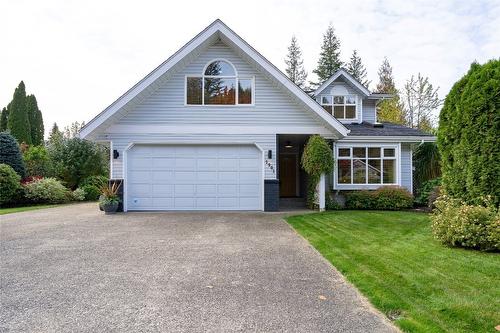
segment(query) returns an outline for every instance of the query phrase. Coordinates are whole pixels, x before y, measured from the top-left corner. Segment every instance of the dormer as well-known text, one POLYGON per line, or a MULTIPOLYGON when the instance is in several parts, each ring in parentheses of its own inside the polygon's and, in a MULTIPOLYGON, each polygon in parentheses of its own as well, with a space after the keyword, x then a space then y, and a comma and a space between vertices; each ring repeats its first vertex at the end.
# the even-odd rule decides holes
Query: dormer
POLYGON ((377 94, 373 94, 344 69, 341 68, 318 88, 314 93, 316 101, 328 112, 333 115, 336 119, 345 124, 367 122, 376 123, 375 107, 378 99, 385 98, 391 96, 386 96, 382 97, 377 94))

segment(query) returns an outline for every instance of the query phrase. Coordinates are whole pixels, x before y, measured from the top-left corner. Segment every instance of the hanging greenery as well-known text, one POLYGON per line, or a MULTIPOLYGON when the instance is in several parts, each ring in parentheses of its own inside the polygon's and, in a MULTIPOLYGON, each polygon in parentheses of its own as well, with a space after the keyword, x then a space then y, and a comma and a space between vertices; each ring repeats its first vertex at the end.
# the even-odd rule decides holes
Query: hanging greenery
POLYGON ((301 162, 302 166, 309 176, 307 196, 307 206, 312 209, 315 208, 316 202, 316 188, 319 182, 321 175, 330 173, 333 169, 334 161, 332 151, 332 149, 325 139, 318 135, 313 135, 308 140, 303 153, 301 162))

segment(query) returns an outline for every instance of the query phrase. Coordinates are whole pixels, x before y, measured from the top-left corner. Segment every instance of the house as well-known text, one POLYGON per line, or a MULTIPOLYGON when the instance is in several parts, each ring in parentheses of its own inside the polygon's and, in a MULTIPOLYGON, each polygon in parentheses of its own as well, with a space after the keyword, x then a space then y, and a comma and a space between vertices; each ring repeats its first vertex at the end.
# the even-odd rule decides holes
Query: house
POLYGON ((299 88, 271 63, 222 22, 216 20, 169 58, 88 123, 80 132, 80 137, 109 144, 111 153, 110 178, 123 180, 123 210, 254 210, 279 211, 280 198, 304 198, 307 176, 299 165, 304 145, 309 136, 316 134, 332 141, 336 162, 334 174, 323 177, 319 187, 320 208, 324 207, 325 191, 373 189, 383 185, 400 185, 412 190, 412 148, 423 141, 435 141, 434 137, 416 130, 390 124, 376 124, 376 102, 391 96, 371 93, 344 70, 340 70, 316 90, 314 99, 299 88))

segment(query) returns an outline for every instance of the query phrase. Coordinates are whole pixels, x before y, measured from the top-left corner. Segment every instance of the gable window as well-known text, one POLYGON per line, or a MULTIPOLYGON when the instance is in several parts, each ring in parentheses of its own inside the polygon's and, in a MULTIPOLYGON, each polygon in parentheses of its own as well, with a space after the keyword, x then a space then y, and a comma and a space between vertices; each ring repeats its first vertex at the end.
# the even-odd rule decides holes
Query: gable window
POLYGON ((356 119, 356 95, 323 95, 321 98, 321 104, 325 110, 332 114, 335 118, 343 120, 349 120, 356 119))
POLYGON ((253 104, 253 78, 249 77, 239 77, 233 65, 225 60, 216 60, 209 63, 205 68, 201 76, 190 76, 186 77, 186 104, 191 105, 249 105, 253 104))
POLYGON ((337 148, 337 184, 342 185, 372 185, 376 184, 385 185, 393 185, 397 184, 397 175, 396 177, 397 163, 396 146, 342 146, 337 148))

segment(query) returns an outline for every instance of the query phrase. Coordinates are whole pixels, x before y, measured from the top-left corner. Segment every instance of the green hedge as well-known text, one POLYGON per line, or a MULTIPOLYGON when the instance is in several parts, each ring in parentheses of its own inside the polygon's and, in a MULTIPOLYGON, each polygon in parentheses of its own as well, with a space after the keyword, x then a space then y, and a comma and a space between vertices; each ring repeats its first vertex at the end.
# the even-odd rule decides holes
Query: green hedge
POLYGON ((373 191, 366 190, 354 191, 346 193, 346 209, 353 209, 398 210, 411 208, 413 204, 413 196, 405 189, 401 187, 391 186, 385 186, 373 191))

